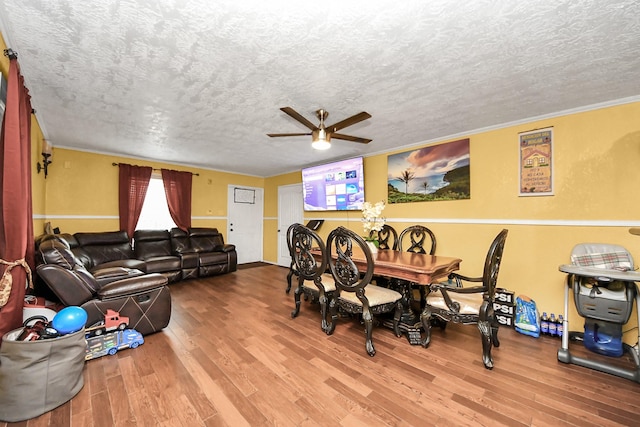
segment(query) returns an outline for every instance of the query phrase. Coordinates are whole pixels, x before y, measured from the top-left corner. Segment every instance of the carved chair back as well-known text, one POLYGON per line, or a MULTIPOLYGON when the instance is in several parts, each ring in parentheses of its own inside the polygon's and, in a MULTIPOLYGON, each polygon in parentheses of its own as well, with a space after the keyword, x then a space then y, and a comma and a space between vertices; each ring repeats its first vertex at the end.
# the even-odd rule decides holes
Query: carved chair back
POLYGON ((404 251, 434 255, 436 248, 436 238, 433 232, 427 227, 420 225, 414 225, 403 230, 398 238, 397 249, 400 251, 404 251))
POLYGON ((382 228, 378 233, 378 249, 397 249, 398 239, 398 235, 395 229, 391 226, 385 223, 382 228))
POLYGON ((292 259, 295 265, 296 270, 301 280, 321 281, 318 279, 325 271, 327 267, 326 247, 323 241, 317 233, 302 224, 294 224, 291 235, 291 243, 292 259), (319 259, 313 255, 311 251, 319 249, 323 255, 319 259))

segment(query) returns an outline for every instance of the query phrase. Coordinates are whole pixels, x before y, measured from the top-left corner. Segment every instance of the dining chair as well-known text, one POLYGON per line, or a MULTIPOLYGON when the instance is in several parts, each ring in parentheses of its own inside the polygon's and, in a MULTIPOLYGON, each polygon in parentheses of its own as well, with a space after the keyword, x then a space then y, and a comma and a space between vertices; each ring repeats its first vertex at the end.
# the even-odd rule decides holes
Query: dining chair
MULTIPOLYGON (((435 235, 428 227, 420 225, 414 225, 406 228, 400 233, 397 242, 397 250, 402 251, 434 255, 436 248, 436 239, 435 235)), ((405 298, 408 298, 404 305, 408 305, 413 298, 413 290, 418 290, 420 298, 419 299, 420 308, 423 309, 426 295, 425 286, 415 284, 400 280, 397 284, 399 288, 404 290, 405 298)))
MULTIPOLYGON (((380 249, 390 249, 394 250, 397 248, 398 240, 398 235, 396 230, 391 226, 387 224, 384 224, 381 230, 377 232, 377 233, 378 247, 380 249)), ((371 230, 370 237, 373 237, 373 234, 376 232, 371 230)))
POLYGON ((431 255, 435 254, 436 246, 436 239, 435 235, 428 227, 420 225, 414 225, 406 228, 399 235, 397 243, 397 249, 400 251, 404 251, 416 253, 430 254, 431 255))
POLYGON ((290 290, 292 286, 292 276, 298 276, 295 262, 294 258, 292 242, 293 231, 296 226, 302 224, 296 223, 292 223, 288 228, 286 232, 286 241, 290 257, 290 262, 289 271, 286 277, 287 281, 286 293, 289 294, 290 290))
MULTIPOLYGON (((398 236, 397 231, 391 226, 387 224, 384 224, 381 230, 376 232, 377 231, 372 230, 370 234, 370 238, 373 238, 377 232, 378 249, 387 250, 394 250, 397 248, 398 236)), ((374 275, 372 280, 374 281, 376 285, 385 287, 389 287, 391 283, 391 279, 385 276, 374 275)))
POLYGON ((421 315, 421 319, 425 332, 425 337, 422 344, 425 348, 429 346, 431 338, 431 320, 434 315, 444 322, 442 328, 446 327, 447 322, 466 324, 476 324, 479 329, 482 341, 484 367, 488 369, 493 369, 492 346, 499 347, 498 332, 499 324, 494 314, 493 304, 498 274, 508 230, 503 229, 494 239, 486 256, 482 277, 469 277, 456 273, 450 273, 447 282, 430 284, 425 307, 421 315), (463 287, 463 282, 481 283, 479 286, 463 287))
POLYGON ((318 301, 320 305, 321 317, 321 329, 327 333, 329 326, 327 319, 327 303, 337 288, 332 275, 327 273, 327 252, 325 244, 318 234, 309 228, 301 224, 294 224, 291 233, 292 260, 294 260, 298 283, 294 293, 295 307, 291 314, 292 319, 297 317, 300 311, 301 302, 300 298, 303 293, 311 302, 318 301), (321 252, 319 259, 312 254, 312 249, 321 252))
POLYGON ((401 294, 394 290, 370 284, 374 269, 374 260, 370 249, 362 237, 345 227, 338 227, 329 234, 327 244, 328 263, 336 286, 336 290, 329 303, 331 318, 327 334, 331 335, 335 330, 338 317, 338 309, 347 313, 361 315, 365 328, 365 347, 368 354, 373 357, 376 352, 372 339, 373 323, 373 316, 394 311, 393 328, 397 337, 401 336, 399 328, 400 317, 402 313, 401 294), (359 269, 353 259, 354 251, 358 247, 365 259, 365 267, 359 269))

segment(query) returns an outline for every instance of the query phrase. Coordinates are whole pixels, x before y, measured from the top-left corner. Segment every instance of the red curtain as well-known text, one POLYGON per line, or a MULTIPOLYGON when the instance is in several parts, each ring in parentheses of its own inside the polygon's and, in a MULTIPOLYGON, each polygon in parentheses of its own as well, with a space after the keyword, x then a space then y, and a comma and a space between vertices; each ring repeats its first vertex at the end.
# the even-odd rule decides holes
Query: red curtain
POLYGON ((162 177, 166 196, 170 214, 176 225, 185 232, 191 225, 192 183, 192 173, 163 169, 161 169, 162 177))
POLYGON ((142 209, 152 172, 152 167, 146 167, 136 166, 120 163, 119 166, 119 210, 120 230, 125 230, 131 240, 142 209))
POLYGON ((0 140, 0 188, 2 192, 0 215, 0 270, 2 274, 0 281, 0 316, 0 336, 22 325, 24 299, 27 280, 31 286, 31 271, 34 267, 34 241, 31 190, 31 106, 28 91, 24 86, 24 80, 21 75, 16 53, 5 51, 10 59, 10 63, 7 84, 7 96, 0 140))

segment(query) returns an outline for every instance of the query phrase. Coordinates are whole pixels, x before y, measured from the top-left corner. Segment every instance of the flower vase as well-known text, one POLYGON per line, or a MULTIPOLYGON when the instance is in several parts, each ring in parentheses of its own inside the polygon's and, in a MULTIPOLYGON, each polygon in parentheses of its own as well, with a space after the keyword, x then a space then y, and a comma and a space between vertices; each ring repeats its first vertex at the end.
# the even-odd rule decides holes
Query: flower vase
POLYGON ((372 254, 377 254, 378 250, 378 247, 377 242, 372 241, 368 241, 366 242, 369 247, 372 254))

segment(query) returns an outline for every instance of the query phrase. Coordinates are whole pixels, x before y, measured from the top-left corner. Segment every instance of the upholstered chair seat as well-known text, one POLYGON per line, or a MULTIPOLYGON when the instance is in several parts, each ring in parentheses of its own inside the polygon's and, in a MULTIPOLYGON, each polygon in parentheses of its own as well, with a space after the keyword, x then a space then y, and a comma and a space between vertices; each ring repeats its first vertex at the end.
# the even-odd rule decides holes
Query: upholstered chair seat
MULTIPOLYGON (((323 273, 320 277, 321 282, 324 288, 325 292, 332 292, 336 290, 336 287, 334 279, 332 275, 328 273, 323 273)), ((305 280, 303 283, 303 288, 307 289, 309 292, 313 292, 318 293, 318 288, 313 281, 305 280)))
MULTIPOLYGON (((483 301, 483 293, 474 293, 472 294, 456 294, 455 300, 460 306, 458 312, 460 314, 478 314, 483 301)), ((447 304, 442 292, 438 289, 428 295, 426 301, 429 306, 437 309, 448 310, 447 304)))
MULTIPOLYGON (((371 284, 366 287, 366 296, 373 312, 377 306, 382 306, 390 304, 394 307, 398 299, 398 292, 390 289, 371 284)), ((362 306, 362 302, 356 295, 356 293, 348 292, 342 292, 340 296, 342 300, 351 304, 358 306, 362 306)), ((389 310, 385 310, 387 313, 389 310)))

